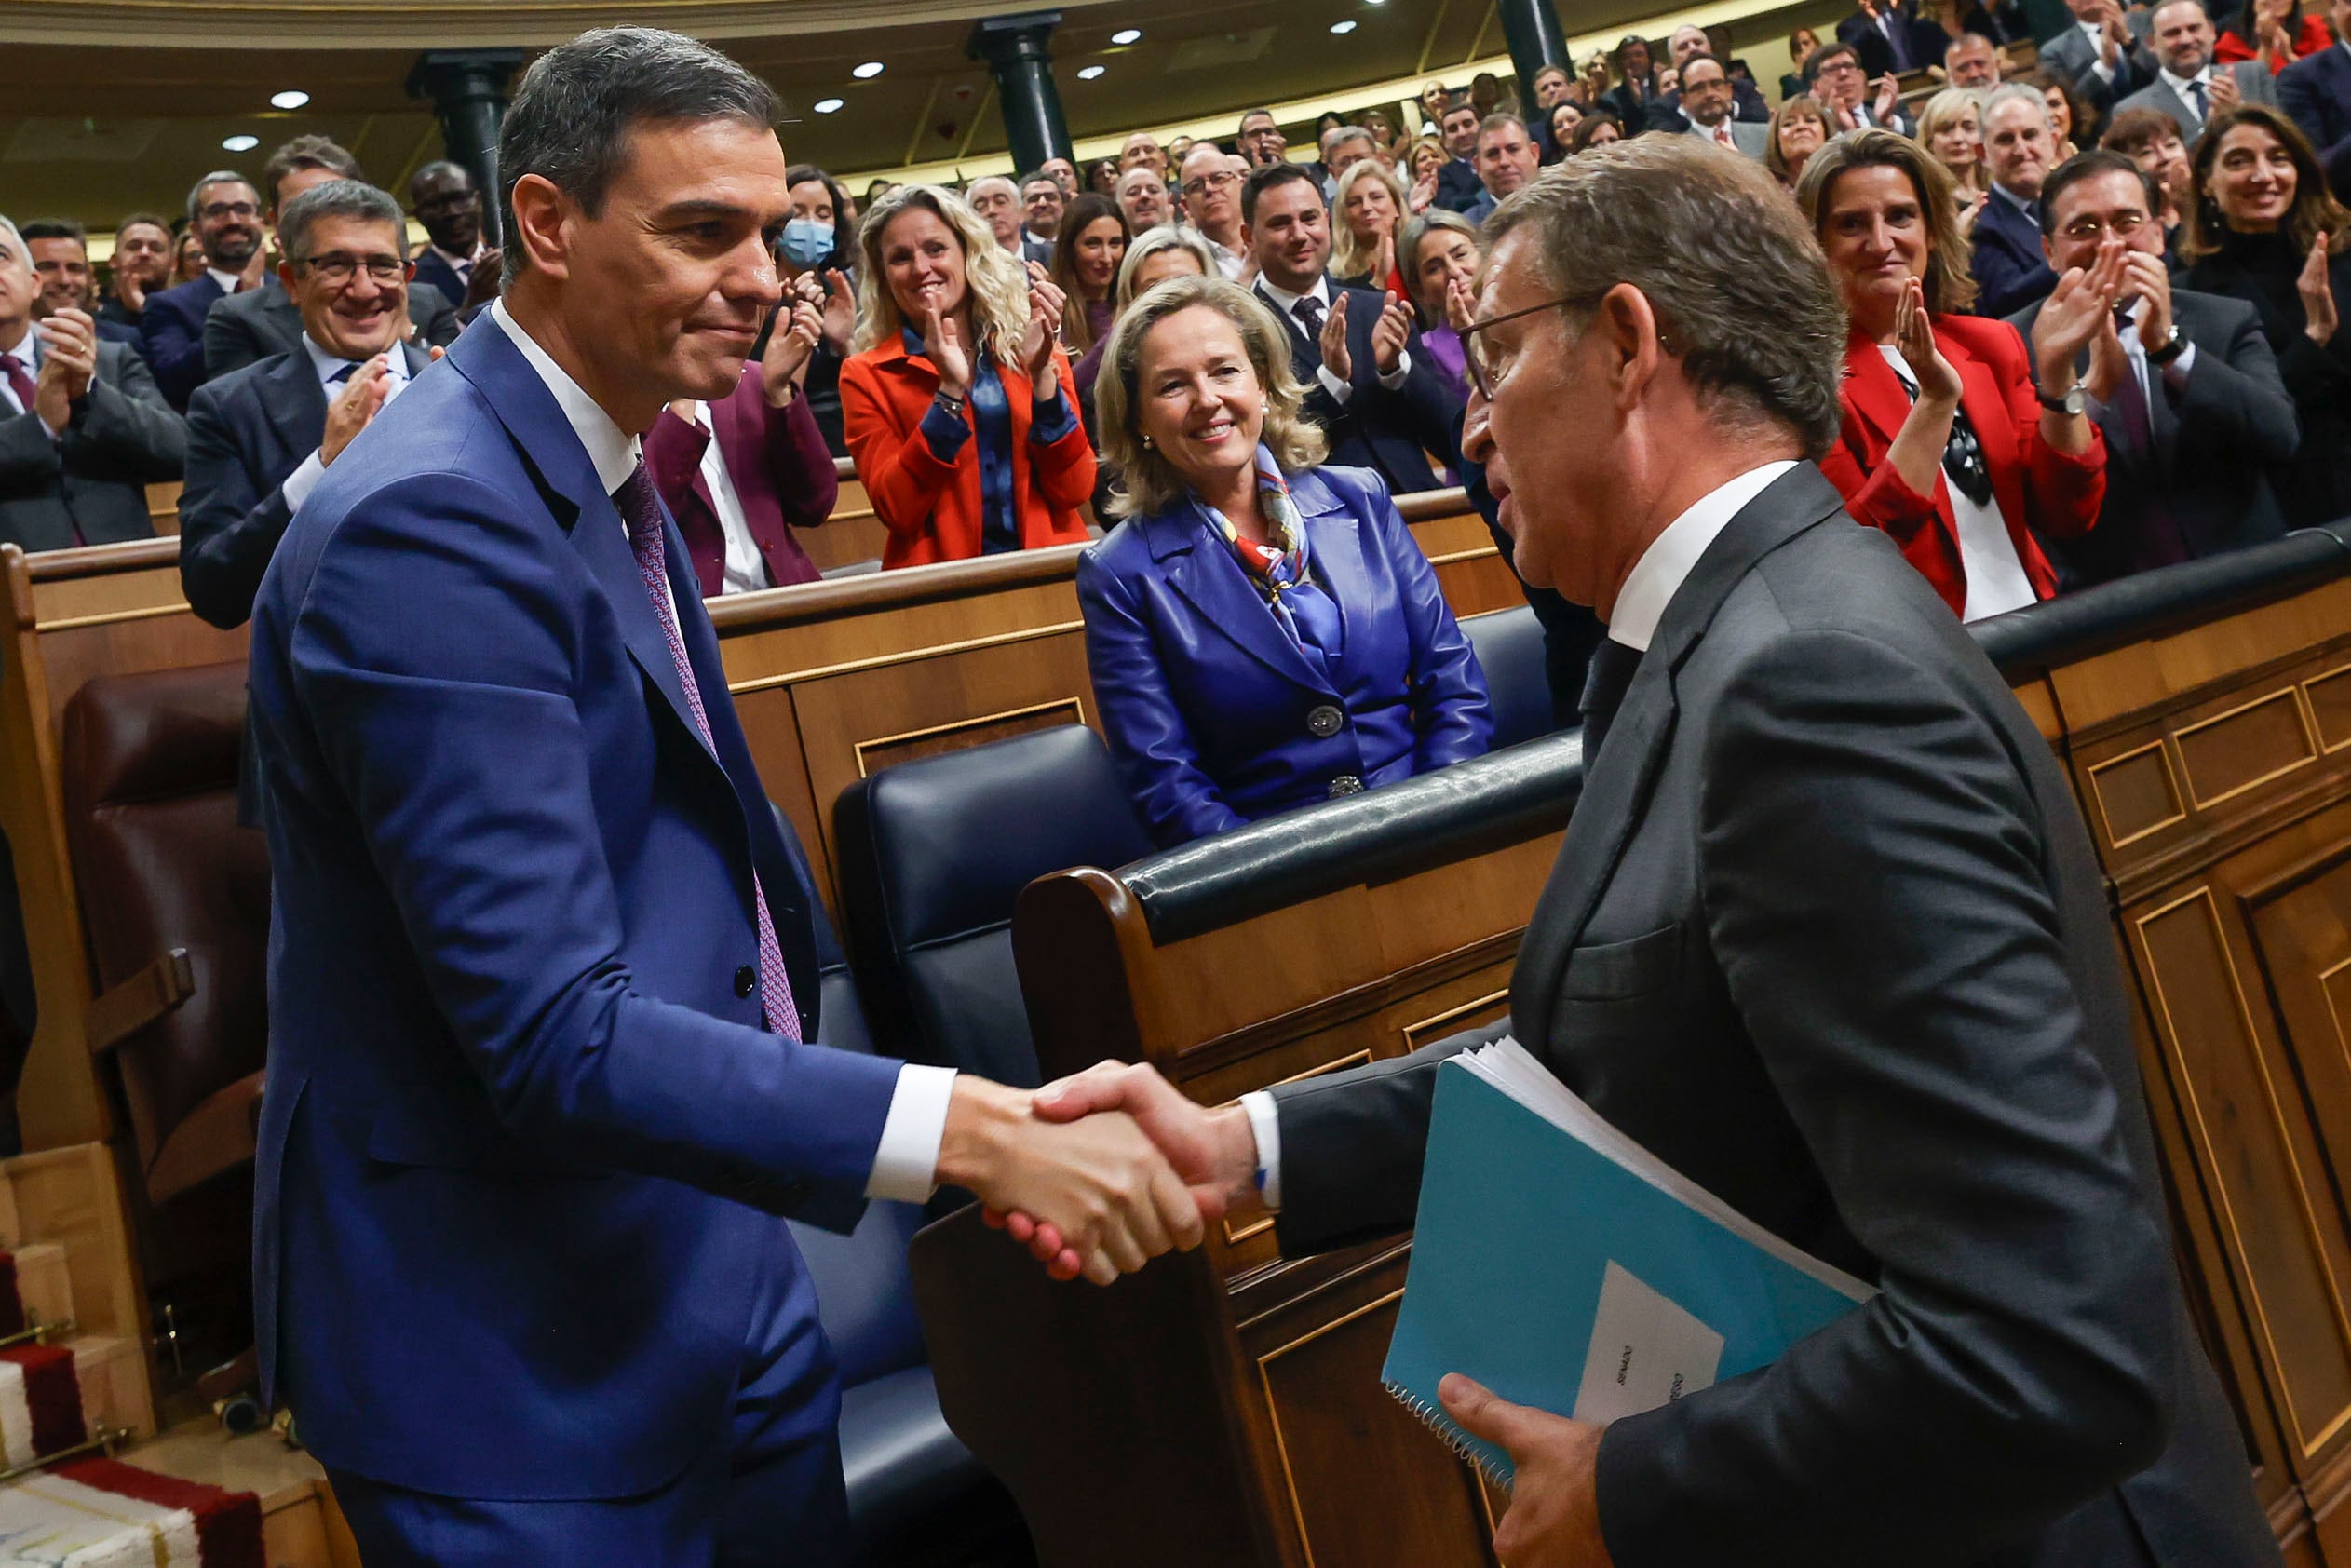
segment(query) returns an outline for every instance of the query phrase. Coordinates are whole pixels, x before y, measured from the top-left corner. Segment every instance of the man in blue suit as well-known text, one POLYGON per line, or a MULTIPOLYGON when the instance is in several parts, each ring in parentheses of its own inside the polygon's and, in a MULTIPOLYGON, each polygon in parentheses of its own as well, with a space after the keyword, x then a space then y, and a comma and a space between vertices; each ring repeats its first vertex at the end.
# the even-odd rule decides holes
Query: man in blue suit
POLYGON ((262 283, 263 210, 257 190, 243 175, 220 169, 198 180, 188 199, 189 219, 196 230, 209 265, 205 277, 147 297, 142 320, 142 352, 167 401, 184 413, 194 390, 205 378, 203 342, 205 319, 215 301, 262 283))
POLYGON ((1294 372, 1306 389, 1303 412, 1327 437, 1330 463, 1372 468, 1381 474, 1394 495, 1430 490, 1442 484, 1427 455, 1450 450, 1452 417, 1459 412, 1427 366, 1408 306, 1380 292, 1334 283, 1325 275, 1331 246, 1328 210, 1317 182, 1301 167, 1282 163, 1252 171, 1245 184, 1242 198, 1244 232, 1259 268, 1254 288, 1290 329, 1294 372))
POLYGON ((2055 166, 2055 133, 2039 90, 2016 83, 1993 89, 1980 110, 1986 160, 1993 184, 1977 216, 1972 232, 1972 273, 1979 290, 1976 308, 1980 315, 2006 317, 2037 305, 2055 288, 2056 278, 2043 250, 2038 202, 2043 184, 2055 166))
POLYGON ((2277 101, 2312 141, 2323 168, 2339 169, 2351 149, 2351 0, 2332 0, 2328 17, 2336 40, 2333 46, 2289 65, 2275 80, 2277 101))
POLYGON ((942 1181, 1078 1225, 1097 1280, 1200 1237, 1203 1210, 1128 1121, 1046 1126, 1001 1085, 818 1046, 811 886, 757 779, 686 553, 642 464, 638 439, 671 399, 723 397, 782 292, 767 239, 790 215, 772 90, 715 51, 670 33, 597 31, 540 56, 520 84, 504 131, 507 293, 332 465, 280 541, 254 609, 251 670, 275 883, 271 1052, 255 1183, 256 1326, 264 1375, 296 1413, 370 1565, 837 1562, 844 1529, 834 1363, 783 1215, 847 1229, 867 1196, 918 1200, 942 1181))

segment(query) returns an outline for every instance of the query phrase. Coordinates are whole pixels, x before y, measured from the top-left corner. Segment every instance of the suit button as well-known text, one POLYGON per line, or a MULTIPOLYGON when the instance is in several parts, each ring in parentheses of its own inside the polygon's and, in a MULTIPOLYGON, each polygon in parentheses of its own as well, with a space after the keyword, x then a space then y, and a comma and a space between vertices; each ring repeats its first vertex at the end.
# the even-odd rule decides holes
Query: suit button
POLYGON ((1365 786, 1359 776, 1341 775, 1332 779, 1328 788, 1328 797, 1334 799, 1364 792, 1365 786))
POLYGON ((1307 716, 1307 726, 1311 734, 1317 738, 1328 738, 1333 737, 1344 726, 1344 716, 1338 707, 1326 705, 1314 708, 1307 716))
POLYGON ((756 987, 757 975, 753 966, 745 965, 738 967, 734 976, 735 994, 739 997, 749 997, 756 987))

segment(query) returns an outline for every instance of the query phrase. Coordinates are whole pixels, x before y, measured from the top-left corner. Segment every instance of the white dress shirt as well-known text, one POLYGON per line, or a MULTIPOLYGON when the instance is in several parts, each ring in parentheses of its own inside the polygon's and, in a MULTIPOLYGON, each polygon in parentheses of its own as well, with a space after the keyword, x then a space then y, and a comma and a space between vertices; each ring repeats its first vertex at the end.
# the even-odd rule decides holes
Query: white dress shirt
POLYGON ((2078 28, 2087 37, 2090 46, 2090 67, 2103 82, 2112 82, 2115 74, 2115 66, 2108 64, 2104 58, 2104 30, 2102 22, 2077 22, 2078 28))
MULTIPOLYGON (((36 329, 28 321, 23 340, 14 347, 0 350, 17 358, 23 366, 26 376, 37 384, 40 361, 40 341, 36 329)), ((39 418, 43 429, 53 443, 61 440, 62 432, 50 426, 45 417, 39 417, 37 409, 23 407, 5 375, 0 377, 0 405, 19 414, 33 412, 39 418)))
POLYGON ((208 265, 207 273, 225 293, 234 294, 239 291, 243 285, 242 274, 227 272, 208 265))
MULTIPOLYGON (((925 1202, 936 1186, 938 1160, 956 1073, 949 1069, 905 1062, 900 1068, 866 1188, 869 1198, 925 1202)), ((609 495, 627 482, 642 460, 639 438, 628 433, 520 326, 512 321, 502 300, 494 303, 485 316, 508 336, 550 391, 590 459, 601 484, 609 495)))
MULTIPOLYGON (((1966 591, 1962 619, 1970 622, 2036 602, 2037 597, 2020 561, 1995 495, 1979 505, 1954 484, 1944 485, 1952 511, 1966 591)), ((1906 361, 1894 345, 1879 345, 1881 352, 1914 401, 1916 386, 1906 361)))
POLYGON ((2158 76, 2172 91, 2188 114, 2195 118, 2199 126, 2209 115, 2211 96, 2212 67, 2209 64, 2191 77, 2177 76, 2167 67, 2159 68, 2158 76), (2201 85, 2204 89, 2205 111, 2199 113, 2196 96, 2189 90, 2192 85, 2201 85))
MULTIPOLYGON (((1295 307, 1301 299, 1315 299, 1326 322, 1331 304, 1328 276, 1317 277, 1312 290, 1301 295, 1279 288, 1261 273, 1258 281, 1279 313, 1303 329, 1304 323, 1295 314, 1295 307)), ((1317 365, 1317 379, 1322 387, 1344 407, 1352 396, 1352 384, 1338 377, 1327 365, 1317 365)), ((1389 391, 1401 387, 1411 370, 1410 353, 1400 353, 1396 370, 1379 376, 1379 384, 1389 391)))
MULTIPOLYGON (((470 286, 472 269, 487 248, 478 242, 471 255, 464 256, 446 250, 436 245, 431 245, 427 248, 443 260, 456 275, 461 284, 470 286)), ((462 300, 453 300, 452 304, 463 304, 462 300)))
POLYGON ((1242 250, 1226 247, 1196 226, 1182 225, 1183 231, 1198 238, 1207 246, 1217 264, 1220 274, 1228 281, 1240 281, 1246 271, 1247 256, 1242 250))
MULTIPOLYGON (((321 449, 315 449, 280 486, 290 510, 299 510, 323 477, 326 467, 321 449)), ((353 361, 332 355, 305 333, 301 342, 311 361, 330 404, 345 391, 345 385, 336 379, 353 361)), ((385 353, 387 388, 384 407, 410 385, 404 349, 398 344, 385 353)))
MULTIPOLYGON (((1609 640, 1645 653, 1667 608, 1714 539, 1750 502, 1797 464, 1792 460, 1773 460, 1741 473, 1693 503, 1649 543, 1620 588, 1607 625, 1609 640)), ((1280 1208, 1280 1142, 1277 1102, 1269 1091, 1252 1091, 1240 1097, 1256 1142, 1260 1196, 1268 1210, 1280 1208)))
POLYGON ((763 589, 773 586, 762 551, 750 530, 738 493, 728 473, 708 402, 693 402, 693 422, 708 433, 698 468, 711 497, 724 543, 721 596, 763 589))

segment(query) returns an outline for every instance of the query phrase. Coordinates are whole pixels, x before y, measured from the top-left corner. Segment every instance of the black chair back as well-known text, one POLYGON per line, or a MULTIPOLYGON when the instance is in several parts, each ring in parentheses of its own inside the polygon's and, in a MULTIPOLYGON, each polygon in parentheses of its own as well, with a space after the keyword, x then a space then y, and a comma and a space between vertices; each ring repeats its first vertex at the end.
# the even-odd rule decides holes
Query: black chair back
POLYGON ((1550 733, 1555 727, 1553 700, 1547 676, 1544 630, 1533 608, 1520 607, 1462 618, 1459 623, 1485 675, 1493 726, 1493 749, 1499 750, 1550 733))

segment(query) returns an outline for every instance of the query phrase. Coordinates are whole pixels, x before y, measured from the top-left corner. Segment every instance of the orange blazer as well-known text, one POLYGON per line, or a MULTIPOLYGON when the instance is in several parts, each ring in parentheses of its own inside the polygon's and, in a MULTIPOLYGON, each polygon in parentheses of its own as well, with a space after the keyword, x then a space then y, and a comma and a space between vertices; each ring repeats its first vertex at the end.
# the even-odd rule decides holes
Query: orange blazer
MULTIPOLYGON (((937 460, 919 427, 939 389, 938 372, 926 357, 907 353, 901 338, 896 337, 843 363, 839 384, 845 439, 878 518, 889 531, 883 561, 884 569, 976 557, 982 553, 982 509, 979 436, 976 429, 951 465, 937 460)), ((1079 510, 1091 497, 1098 466, 1080 418, 1063 439, 1040 448, 1028 440, 1034 395, 1031 381, 1019 365, 997 366, 1009 406, 1015 501, 1021 548, 1086 542, 1088 536, 1079 510)), ((1074 380, 1065 353, 1053 351, 1063 397, 1074 407, 1074 380)))
MULTIPOLYGON (((2105 446, 2094 422, 2088 450, 2074 456, 2047 444, 2040 433, 2040 407, 2026 350, 2016 328, 2002 320, 1942 315, 1930 322, 1938 345, 1962 378, 1962 407, 1978 435, 2007 534, 2038 600, 2055 593, 2057 577, 2033 534, 2069 539, 2094 526, 2105 490, 2105 446)), ((1964 613, 1966 590, 1946 475, 1939 468, 1932 495, 1913 492, 1885 457, 1912 404, 1877 345, 1857 337, 1848 346, 1840 436, 1819 464, 1858 521, 1886 531, 1956 614, 1964 613)))

